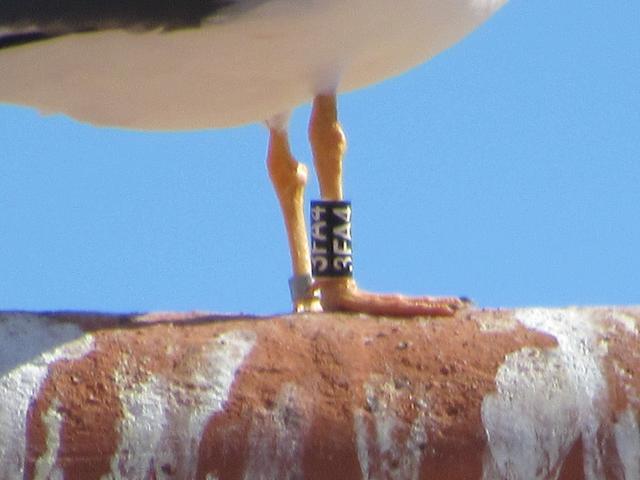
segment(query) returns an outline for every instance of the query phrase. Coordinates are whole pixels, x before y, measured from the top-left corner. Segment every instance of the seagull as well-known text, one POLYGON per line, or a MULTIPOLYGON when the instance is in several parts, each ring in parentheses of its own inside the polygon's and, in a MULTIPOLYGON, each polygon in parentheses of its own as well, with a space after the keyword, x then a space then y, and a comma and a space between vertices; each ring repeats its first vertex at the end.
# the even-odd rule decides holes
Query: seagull
POLYGON ((281 208, 291 253, 292 276, 289 282, 294 311, 344 311, 393 316, 451 316, 468 302, 458 297, 417 297, 361 291, 353 277, 350 204, 344 199, 342 173, 346 142, 337 114, 337 94, 371 85, 399 74, 434 57, 466 36, 500 9, 507 0, 2 0, 0 7, 0 102, 29 106, 47 114, 61 113, 92 125, 142 130, 186 130, 220 128, 263 122, 270 131, 266 165, 281 208), (294 108, 309 101, 313 103, 308 132, 321 198, 311 209, 311 238, 309 242, 304 212, 304 193, 308 169, 294 158, 288 141, 288 118, 294 108))

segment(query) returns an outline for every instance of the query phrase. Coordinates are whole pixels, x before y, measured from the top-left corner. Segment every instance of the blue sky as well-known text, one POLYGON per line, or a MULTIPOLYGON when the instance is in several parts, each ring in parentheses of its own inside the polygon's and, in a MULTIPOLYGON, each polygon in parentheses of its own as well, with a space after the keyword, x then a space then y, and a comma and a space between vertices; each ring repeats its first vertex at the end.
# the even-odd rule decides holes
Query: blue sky
MULTIPOLYGON (((340 98, 340 115, 350 144, 345 166, 346 195, 354 204, 355 275, 363 288, 417 294, 464 294, 481 306, 640 304, 640 3, 631 1, 514 0, 471 36, 444 54, 400 77, 340 98)), ((265 171, 266 130, 260 124, 229 130, 166 134, 97 129, 60 116, 44 117, 31 109, 0 106, 0 309, 57 309, 118 311, 197 310, 266 314, 288 311, 289 257, 280 213, 265 171), (227 156, 228 162, 212 161, 227 156)), ((303 105, 293 116, 291 133, 294 152, 302 162, 311 163, 305 128, 310 109, 303 105)), ((317 198, 317 185, 312 175, 307 198, 317 198)))

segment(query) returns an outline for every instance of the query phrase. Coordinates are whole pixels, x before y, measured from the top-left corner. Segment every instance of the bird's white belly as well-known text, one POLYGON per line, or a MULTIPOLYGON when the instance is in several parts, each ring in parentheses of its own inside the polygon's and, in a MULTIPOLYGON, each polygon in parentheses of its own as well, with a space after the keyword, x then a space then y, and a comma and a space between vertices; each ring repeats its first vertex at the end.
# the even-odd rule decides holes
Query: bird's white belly
POLYGON ((261 121, 308 101, 314 94, 338 88, 342 91, 358 88, 397 74, 424 61, 456 42, 496 11, 507 0, 271 0, 237 17, 195 29, 166 32, 134 33, 116 30, 66 36, 0 51, 0 101, 28 105, 50 113, 65 113, 79 120, 96 124, 131 128, 172 130, 223 127, 261 121))

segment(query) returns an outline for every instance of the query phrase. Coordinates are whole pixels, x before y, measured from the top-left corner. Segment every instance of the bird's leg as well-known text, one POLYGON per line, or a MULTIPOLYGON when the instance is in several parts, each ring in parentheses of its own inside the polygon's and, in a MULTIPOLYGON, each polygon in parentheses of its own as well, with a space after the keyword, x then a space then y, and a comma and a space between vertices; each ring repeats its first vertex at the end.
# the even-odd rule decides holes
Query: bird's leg
MULTIPOLYGON (((451 315, 458 309, 464 306, 465 302, 458 298, 414 297, 392 294, 377 294, 360 290, 351 276, 315 277, 315 284, 320 289, 322 308, 326 311, 348 311, 384 315, 403 316, 424 315, 428 316, 451 315)), ((342 176, 342 163, 346 145, 345 137, 337 118, 337 106, 335 94, 317 95, 314 101, 309 129, 309 133, 322 200, 327 201, 343 201, 342 176)))
POLYGON ((307 168, 302 164, 297 162, 290 151, 286 124, 287 120, 286 116, 278 116, 267 122, 270 132, 267 162, 267 168, 281 207, 285 223, 292 262, 293 275, 290 281, 290 285, 294 310, 298 312, 307 311, 320 311, 321 307, 312 282, 309 251, 304 214, 304 190, 307 179, 307 168))

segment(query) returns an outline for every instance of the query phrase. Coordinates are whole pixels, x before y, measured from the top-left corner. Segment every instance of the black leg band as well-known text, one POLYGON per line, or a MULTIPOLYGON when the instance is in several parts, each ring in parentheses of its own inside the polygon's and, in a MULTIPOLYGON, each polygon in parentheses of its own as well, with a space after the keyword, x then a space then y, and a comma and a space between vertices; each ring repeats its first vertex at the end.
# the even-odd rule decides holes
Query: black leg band
POLYGON ((314 277, 353 277, 353 262, 351 228, 351 203, 347 201, 311 201, 311 251, 312 273, 314 277))

